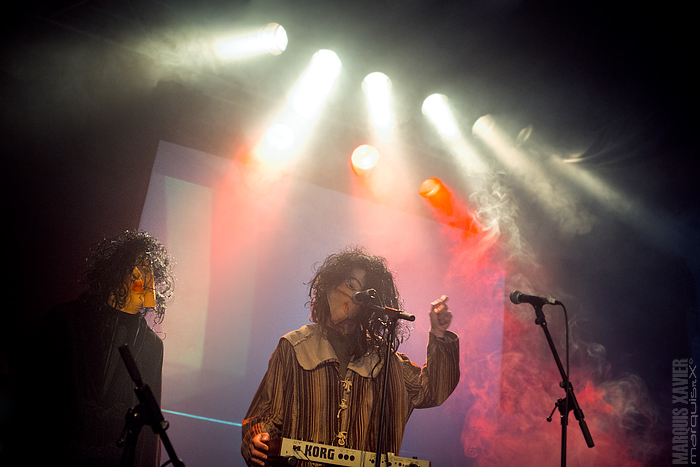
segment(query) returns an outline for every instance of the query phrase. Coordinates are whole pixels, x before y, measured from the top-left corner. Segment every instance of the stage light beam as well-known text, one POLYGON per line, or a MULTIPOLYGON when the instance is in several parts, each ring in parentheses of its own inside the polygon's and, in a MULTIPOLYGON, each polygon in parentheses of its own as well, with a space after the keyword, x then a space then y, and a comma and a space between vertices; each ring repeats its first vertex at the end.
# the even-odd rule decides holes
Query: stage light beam
POLYGON ((332 51, 324 49, 315 53, 309 67, 294 90, 290 100, 291 107, 300 115, 305 118, 309 119, 317 115, 333 87, 342 67, 342 63, 336 54, 332 51))
POLYGON ((460 130, 455 117, 449 105, 447 96, 440 94, 433 94, 425 99, 422 106, 422 112, 428 118, 435 128, 446 146, 461 166, 464 176, 470 176, 476 174, 484 174, 488 169, 481 157, 464 136, 460 130))
POLYGON ((288 126, 282 123, 278 123, 271 126, 267 131, 265 135, 265 139, 266 143, 276 150, 285 151, 291 148, 295 140, 295 136, 293 130, 288 126))
POLYGON ((366 97, 371 121, 374 128, 380 140, 385 140, 390 137, 393 129, 393 115, 391 107, 391 81, 385 74, 378 72, 373 72, 366 76, 362 83, 362 87, 366 97))
POLYGON ((331 91, 342 66, 341 62, 335 53, 329 50, 321 50, 313 55, 309 66, 291 91, 287 106, 281 110, 252 152, 260 160, 271 168, 283 169, 288 168, 295 162, 295 157, 299 154, 331 91))

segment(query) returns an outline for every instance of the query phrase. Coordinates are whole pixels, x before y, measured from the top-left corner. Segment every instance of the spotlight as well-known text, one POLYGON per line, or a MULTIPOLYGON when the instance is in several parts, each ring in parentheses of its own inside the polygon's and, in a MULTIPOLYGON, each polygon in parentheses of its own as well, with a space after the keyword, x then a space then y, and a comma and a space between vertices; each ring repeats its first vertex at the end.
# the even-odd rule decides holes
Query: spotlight
POLYGON ((362 83, 362 87, 365 93, 369 109, 371 121, 380 139, 384 140, 389 138, 391 134, 393 123, 393 117, 391 107, 391 80, 384 74, 377 71, 366 76, 362 83))
POLYGON ((454 197, 450 189, 438 178, 428 178, 419 186, 419 193, 435 210, 438 215, 439 220, 449 226, 457 229, 463 239, 479 233, 480 226, 473 213, 468 210, 466 206, 454 197))
POLYGON ((516 139, 516 146, 520 146, 529 140, 530 136, 532 135, 533 127, 532 125, 528 125, 528 126, 522 129, 519 133, 516 139))
POLYGON ((424 100, 422 107, 423 114, 427 116, 435 126, 439 133, 445 138, 449 140, 453 140, 460 137, 460 133, 453 115, 449 107, 447 96, 440 94, 433 94, 424 100))
POLYGON ((273 55, 278 55, 285 51, 288 44, 288 38, 285 29, 280 25, 276 23, 268 23, 262 30, 260 33, 260 39, 265 49, 265 51, 273 55))
POLYGON ((440 179, 436 178, 429 178, 422 182, 419 188, 419 193, 421 197, 427 198, 431 198, 435 196, 442 190, 444 191, 444 186, 440 179))
POLYGON ((439 212, 445 215, 452 216, 454 213, 454 209, 452 195, 450 191, 439 178, 428 178, 419 186, 419 194, 427 200, 429 204, 435 208, 439 212))
POLYGON ((432 94, 425 99, 422 106, 422 111, 424 115, 428 116, 437 114, 443 111, 447 104, 447 99, 445 95, 439 94, 432 94))
POLYGON ((391 81, 388 76, 380 72, 374 72, 367 75, 363 81, 363 89, 367 92, 371 92, 372 89, 376 89, 381 91, 388 90, 391 86, 391 81))
POLYGON ((483 137, 488 135, 495 127, 495 121, 491 115, 486 115, 479 118, 474 124, 472 130, 473 134, 483 137))
POLYGON ((336 53, 330 50, 323 49, 318 51, 312 56, 311 67, 314 71, 320 75, 331 76, 335 77, 342 67, 342 63, 336 53))
POLYGON ((361 175, 373 168, 377 163, 379 156, 378 150, 372 146, 368 145, 361 145, 354 150, 351 157, 352 168, 357 175, 361 175))
POLYGON ((279 55, 287 48, 288 40, 285 29, 280 25, 276 23, 269 23, 256 33, 234 37, 222 40, 216 43, 215 48, 219 56, 226 58, 232 58, 252 55, 262 53, 269 53, 273 55, 279 55))

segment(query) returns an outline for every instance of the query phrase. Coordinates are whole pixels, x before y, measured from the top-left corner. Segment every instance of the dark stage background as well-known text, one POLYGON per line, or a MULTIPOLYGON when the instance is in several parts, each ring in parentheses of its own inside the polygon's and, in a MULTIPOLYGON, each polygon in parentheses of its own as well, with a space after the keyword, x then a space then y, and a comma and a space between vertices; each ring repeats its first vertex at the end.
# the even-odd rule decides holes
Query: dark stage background
MULTIPOLYGON (((529 305, 511 306, 506 297, 513 290, 557 297, 567 305, 572 332, 572 379, 597 446, 587 450, 575 422, 569 429, 570 465, 671 465, 673 359, 698 357, 700 268, 700 183, 696 149, 690 18, 657 5, 510 1, 250 2, 164 2, 30 2, 8 8, 3 16, 0 87, 7 265, 13 281, 1 328, 3 389, 14 384, 17 344, 31 340, 40 318, 54 304, 75 298, 81 290, 75 281, 88 247, 103 236, 142 227, 157 235, 180 257, 175 300, 163 326, 166 350, 163 408, 218 421, 169 414, 173 436, 187 465, 243 465, 238 452, 241 420, 279 335, 306 323, 303 293, 314 263, 348 243, 362 243, 390 259, 412 312, 420 316, 425 302, 448 291, 462 343, 463 380, 446 406, 413 414, 403 449, 436 465, 558 465, 559 424, 544 421, 559 394, 554 363, 529 305), (292 172, 259 180, 248 174, 246 155, 272 109, 277 109, 312 53, 330 47, 342 58, 345 69, 304 159, 292 172), (479 116, 493 114, 510 130, 533 125, 527 152, 543 171, 537 179, 495 162, 488 177, 467 180, 420 113, 421 100, 436 91, 449 95, 466 134, 479 116), (349 153, 369 136, 362 112, 353 108, 363 76, 378 69, 389 75, 399 96, 402 170, 403 179, 378 192, 354 177, 348 164, 349 153), (191 48, 214 30, 273 21, 285 25, 291 41, 285 54, 230 64, 212 62, 191 48), (419 183, 429 177, 440 177, 485 227, 475 236, 464 236, 416 193, 419 183), (213 188, 209 215, 189 224, 168 222, 168 216, 202 215, 198 187, 213 188), (241 212, 256 219, 256 230, 240 233, 241 212), (204 307, 199 282, 210 291, 226 289, 225 297, 208 294, 204 307), (197 307, 205 310, 185 321, 179 311, 197 307), (294 316, 273 309, 279 303, 293 303, 294 316), (203 218, 211 223, 210 236, 199 229, 203 218), (215 264, 197 263, 203 250, 215 264), (227 339, 226 325, 242 334, 227 339), (213 179, 196 178, 202 166, 213 179)), ((422 364, 426 323, 418 322, 404 350, 422 364)), ((554 307, 547 315, 557 344, 563 344, 563 317, 554 307)), ((473 142, 489 158, 488 148, 473 142)))

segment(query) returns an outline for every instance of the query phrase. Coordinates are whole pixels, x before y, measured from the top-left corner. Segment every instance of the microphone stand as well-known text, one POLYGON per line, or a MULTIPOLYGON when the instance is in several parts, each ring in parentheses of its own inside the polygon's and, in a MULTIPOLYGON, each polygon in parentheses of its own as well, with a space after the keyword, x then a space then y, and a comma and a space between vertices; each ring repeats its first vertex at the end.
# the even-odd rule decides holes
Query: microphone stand
POLYGON ((185 467, 184 463, 176 456, 174 449, 166 433, 169 424, 164 418, 157 402, 149 386, 143 383, 137 366, 127 345, 125 344, 118 349, 131 378, 136 385, 135 392, 140 403, 135 407, 129 409, 126 416, 124 437, 117 442, 118 447, 125 446, 119 467, 133 467, 136 444, 142 427, 147 424, 151 426, 153 432, 159 435, 174 467, 185 467))
MULTIPOLYGON (((595 446, 584 418, 584 415, 578 403, 572 386, 565 371, 547 326, 544 313, 542 309, 543 304, 534 305, 536 316, 535 324, 539 325, 543 330, 563 381, 559 385, 566 390, 567 396, 563 399, 558 399, 553 411, 559 409, 561 417, 562 434, 561 445, 561 466, 566 467, 567 431, 569 411, 573 410, 575 418, 579 421, 579 425, 589 449, 595 446)), ((547 420, 551 422, 551 414, 547 420)))
POLYGON ((378 431, 377 446, 375 458, 375 467, 381 467, 381 456, 382 452, 384 428, 386 407, 387 406, 388 384, 392 352, 392 347, 395 337, 396 326, 399 319, 403 319, 409 321, 415 321, 415 316, 405 312, 392 308, 367 303, 366 305, 375 312, 385 313, 388 320, 385 326, 388 328, 388 332, 385 359, 384 372, 384 377, 382 389, 379 426, 378 431))
POLYGON ((384 378, 382 392, 379 427, 377 443, 377 448, 375 458, 375 467, 381 467, 381 458, 383 443, 383 437, 386 407, 387 403, 388 383, 390 367, 392 344, 394 339, 397 320, 395 319, 389 318, 388 326, 389 332, 385 360, 384 378))

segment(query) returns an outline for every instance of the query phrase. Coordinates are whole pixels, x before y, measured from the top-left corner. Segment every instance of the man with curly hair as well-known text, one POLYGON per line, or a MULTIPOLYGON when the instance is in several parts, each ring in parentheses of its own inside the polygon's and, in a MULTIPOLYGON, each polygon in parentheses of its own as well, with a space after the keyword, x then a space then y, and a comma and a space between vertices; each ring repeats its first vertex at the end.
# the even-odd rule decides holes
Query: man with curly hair
POLYGON ((271 441, 282 437, 376 453, 387 341, 392 344, 388 380, 387 412, 385 416, 382 452, 399 453, 405 425, 414 408, 433 407, 442 404, 453 391, 459 380, 459 348, 457 335, 447 330, 452 318, 444 296, 431 304, 429 313, 431 325, 427 354, 427 363, 422 368, 411 362, 407 356, 394 350, 408 336, 402 320, 388 320, 386 314, 371 306, 355 304, 355 293, 374 288, 376 300, 384 306, 400 310, 402 302, 384 258, 368 254, 361 248, 352 247, 327 257, 309 284, 311 324, 283 336, 270 359, 268 369, 256 393, 243 423, 242 455, 249 466, 268 465, 271 441), (389 327, 396 326, 394 338, 390 339, 389 327))
MULTIPOLYGON (((123 451, 115 443, 122 437, 128 410, 138 404, 133 384, 117 349, 127 343, 145 382, 159 401, 161 394, 163 343, 147 323, 145 315, 150 312, 154 313, 154 322, 161 322, 164 316, 166 299, 170 298, 173 280, 171 273, 172 259, 159 241, 145 232, 127 231, 117 237, 104 239, 91 250, 83 283, 87 288, 77 300, 57 306, 45 316, 36 342, 38 347, 33 371, 36 379, 32 386, 36 393, 31 402, 41 420, 42 441, 21 455, 27 460, 42 458, 47 464, 78 466, 119 466, 123 451)), ((133 465, 153 467, 159 465, 159 438, 146 426, 140 433, 133 465)))

